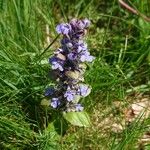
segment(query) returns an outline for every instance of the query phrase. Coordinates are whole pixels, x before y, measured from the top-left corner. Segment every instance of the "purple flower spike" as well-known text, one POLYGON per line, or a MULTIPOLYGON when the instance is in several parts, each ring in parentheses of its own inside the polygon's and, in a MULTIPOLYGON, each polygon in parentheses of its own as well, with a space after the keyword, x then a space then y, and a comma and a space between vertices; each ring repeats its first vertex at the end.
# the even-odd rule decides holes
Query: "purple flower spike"
POLYGON ((75 106, 75 110, 78 111, 83 111, 84 107, 82 106, 80 105, 82 104, 76 104, 75 106))
POLYGON ((58 98, 52 98, 51 105, 53 108, 57 108, 60 104, 60 102, 58 98))
POLYGON ((54 91, 51 89, 47 89, 45 93, 46 96, 50 96, 53 97, 50 104, 51 104, 52 108, 56 108, 60 110, 63 110, 68 112, 73 111, 82 111, 84 107, 79 104, 80 98, 85 97, 89 94, 91 90, 90 86, 87 85, 83 83, 84 81, 84 75, 86 68, 86 64, 83 62, 91 62, 96 58, 92 56, 91 56, 86 43, 84 39, 84 37, 91 22, 87 19, 83 19, 81 20, 77 19, 73 19, 68 23, 62 23, 56 26, 56 32, 63 35, 60 43, 61 45, 54 53, 54 54, 49 60, 50 65, 51 63, 52 74, 55 78, 57 82, 58 83, 54 89, 54 91))
POLYGON ((61 34, 68 35, 68 34, 71 30, 71 25, 67 23, 64 23, 57 25, 56 29, 57 33, 61 34))

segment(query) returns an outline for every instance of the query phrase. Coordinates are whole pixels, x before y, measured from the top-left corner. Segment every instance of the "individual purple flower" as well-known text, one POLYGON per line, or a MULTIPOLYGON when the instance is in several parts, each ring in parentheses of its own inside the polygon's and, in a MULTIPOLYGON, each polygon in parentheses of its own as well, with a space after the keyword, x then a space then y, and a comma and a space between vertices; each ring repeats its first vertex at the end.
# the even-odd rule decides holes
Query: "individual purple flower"
POLYGON ((85 27, 85 25, 83 21, 81 20, 79 20, 78 23, 78 28, 80 29, 84 29, 85 27))
POLYGON ((80 39, 78 43, 76 43, 77 51, 79 53, 82 51, 86 51, 87 49, 87 44, 85 43, 81 40, 80 39))
POLYGON ((77 58, 77 54, 74 52, 72 52, 68 54, 68 58, 71 60, 76 60, 77 58))
POLYGON ((80 20, 76 23, 79 24, 77 26, 78 28, 84 30, 82 29, 86 29, 90 24, 90 21, 87 19, 83 19, 85 20, 80 20))
POLYGON ((84 84, 80 84, 79 87, 78 92, 79 92, 81 96, 85 97, 90 94, 91 90, 91 89, 88 85, 84 84))
POLYGON ((73 29, 78 26, 77 25, 78 20, 74 18, 74 20, 73 18, 70 22, 70 26, 71 25, 73 29))
POLYGON ((69 100, 69 102, 74 100, 74 98, 75 92, 72 90, 67 90, 64 95, 64 98, 65 96, 68 102, 69 100))
POLYGON ((84 51, 83 53, 82 51, 80 58, 81 62, 87 62, 85 61, 89 62, 91 62, 96 58, 92 56, 91 56, 89 52, 88 51, 84 51))
POLYGON ((68 34, 71 30, 71 25, 67 23, 64 23, 57 25, 56 29, 57 33, 61 34, 68 35, 68 34))
POLYGON ((85 28, 89 27, 91 23, 88 19, 84 19, 83 21, 84 25, 84 29, 85 28))
POLYGON ((52 87, 48 87, 45 91, 45 96, 50 96, 54 94, 54 88, 52 87))
MULTIPOLYGON (((75 97, 76 91, 74 90, 72 90, 70 86, 68 86, 66 91, 64 95, 64 97, 68 100, 66 101, 70 101, 69 102, 74 100, 74 95, 75 97)), ((72 87, 73 89, 73 86, 72 87)))
POLYGON ((59 58, 53 57, 52 56, 49 60, 50 64, 51 63, 53 71, 54 70, 59 69, 57 70, 63 71, 64 70, 63 65, 63 61, 58 59, 59 58))
POLYGON ((70 36, 72 39, 79 39, 77 40, 81 39, 83 39, 81 38, 85 35, 86 31, 85 28, 87 25, 86 26, 83 20, 72 19, 70 22, 70 24, 72 28, 70 36))
POLYGON ((64 46, 68 48, 73 48, 73 45, 71 40, 67 38, 63 38, 61 41, 61 43, 63 46, 64 48, 64 46))
POLYGON ((60 104, 60 102, 58 98, 52 98, 51 103, 51 105, 53 108, 57 108, 60 104))
POLYGON ((62 66, 59 62, 52 62, 52 68, 53 70, 60 69, 58 70, 63 71, 64 70, 62 66))
POLYGON ((67 45, 65 44, 71 43, 70 39, 69 39, 65 37, 61 40, 61 44, 63 45, 67 45))
POLYGON ((76 104, 75 106, 75 110, 78 111, 83 111, 84 107, 80 104, 76 104))

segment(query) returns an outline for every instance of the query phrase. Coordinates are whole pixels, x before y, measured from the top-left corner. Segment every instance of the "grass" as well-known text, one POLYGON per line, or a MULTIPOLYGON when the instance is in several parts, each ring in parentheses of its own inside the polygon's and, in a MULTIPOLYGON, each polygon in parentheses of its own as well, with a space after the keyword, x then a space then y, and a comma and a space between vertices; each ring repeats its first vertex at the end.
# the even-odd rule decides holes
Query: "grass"
MULTIPOLYGON (((134 93, 139 93, 145 95, 149 95, 150 87, 150 24, 141 18, 126 11, 119 6, 116 0, 111 1, 83 0, 77 1, 61 0, 56 1, 48 0, 0 0, 0 149, 9 150, 15 150, 36 149, 41 150, 62 149, 66 150, 70 149, 75 150, 79 149, 84 150, 105 150, 107 149, 118 150, 150 149, 149 143, 143 144, 138 141, 144 133, 149 131, 149 125, 150 121, 148 118, 141 122, 140 117, 130 124, 126 124, 121 132, 114 132, 111 130, 113 122, 121 123, 124 117, 122 111, 117 109, 114 103, 116 101, 123 102, 122 109, 133 103, 125 97, 134 93), (87 81, 92 87, 92 93, 83 102, 87 111, 90 115, 92 122, 92 128, 80 128, 69 125, 59 137, 55 131, 50 128, 52 119, 51 116, 52 111, 48 108, 41 106, 41 102, 44 98, 43 93, 46 86, 53 83, 48 77, 48 71, 50 67, 47 61, 48 58, 59 45, 59 37, 48 50, 44 50, 57 36, 55 26, 59 23, 66 21, 74 17, 81 18, 89 18, 92 23, 88 34, 87 41, 92 55, 96 56, 96 60, 89 68, 85 76, 87 81), (102 124, 105 119, 109 118, 112 116, 108 125, 102 124), (49 31, 46 29, 48 27, 49 31)), ((148 0, 131 2, 129 4, 142 13, 150 17, 150 4, 148 0)), ((56 125, 62 125, 60 120, 56 125)), ((61 126, 62 130, 65 127, 61 126)))

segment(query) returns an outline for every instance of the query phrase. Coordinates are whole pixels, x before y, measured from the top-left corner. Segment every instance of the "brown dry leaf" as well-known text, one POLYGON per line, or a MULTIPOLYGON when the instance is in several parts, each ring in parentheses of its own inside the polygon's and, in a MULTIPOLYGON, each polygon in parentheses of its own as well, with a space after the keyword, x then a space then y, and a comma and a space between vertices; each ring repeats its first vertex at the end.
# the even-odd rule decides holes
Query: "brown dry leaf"
POLYGON ((133 121, 135 116, 132 109, 128 108, 130 109, 125 109, 124 111, 125 117, 125 121, 128 122, 132 122, 133 121))
POLYGON ((141 147, 139 148, 144 149, 145 145, 149 144, 150 142, 150 132, 148 132, 144 133, 144 134, 138 141, 138 147, 141 147))
POLYGON ((145 142, 150 142, 150 132, 148 132, 143 135, 143 137, 139 140, 144 143, 145 142))
POLYGON ((138 117, 142 118, 140 119, 142 120, 148 118, 150 115, 150 100, 147 98, 142 98, 144 99, 140 99, 142 100, 138 102, 133 102, 135 103, 131 104, 131 106, 124 111, 125 115, 125 119, 127 122, 131 122, 133 121, 138 117))

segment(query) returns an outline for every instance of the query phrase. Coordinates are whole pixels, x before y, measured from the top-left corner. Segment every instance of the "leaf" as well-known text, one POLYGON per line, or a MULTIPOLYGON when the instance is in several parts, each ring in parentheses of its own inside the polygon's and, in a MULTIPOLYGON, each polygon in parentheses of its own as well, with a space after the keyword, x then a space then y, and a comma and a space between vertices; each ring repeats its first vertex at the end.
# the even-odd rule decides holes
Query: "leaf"
POLYGON ((44 129, 46 130, 44 130, 42 135, 41 133, 41 136, 44 140, 44 145, 43 143, 44 148, 43 146, 42 149, 46 150, 50 150, 48 149, 53 150, 59 149, 55 147, 57 147, 57 141, 61 140, 60 139, 60 135, 57 133, 55 129, 54 124, 53 122, 52 122, 48 124, 47 128, 44 129))
POLYGON ((52 121, 51 124, 50 122, 45 130, 45 132, 55 132, 55 130, 54 123, 52 121))
POLYGON ((83 127, 90 127, 91 124, 90 119, 87 113, 83 111, 81 112, 72 112, 64 113, 63 115, 65 119, 73 125, 83 127))

